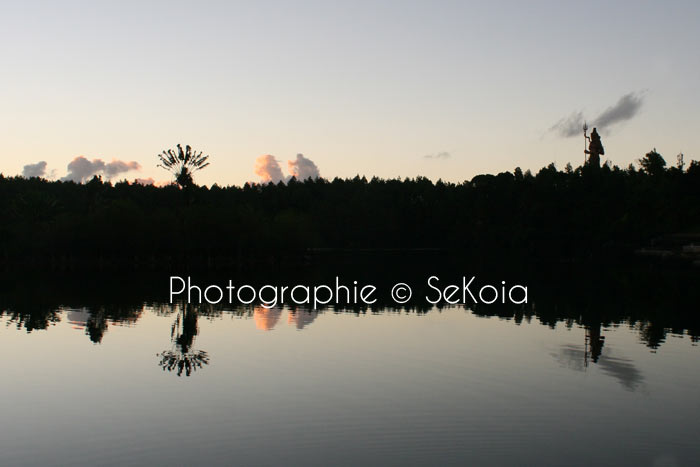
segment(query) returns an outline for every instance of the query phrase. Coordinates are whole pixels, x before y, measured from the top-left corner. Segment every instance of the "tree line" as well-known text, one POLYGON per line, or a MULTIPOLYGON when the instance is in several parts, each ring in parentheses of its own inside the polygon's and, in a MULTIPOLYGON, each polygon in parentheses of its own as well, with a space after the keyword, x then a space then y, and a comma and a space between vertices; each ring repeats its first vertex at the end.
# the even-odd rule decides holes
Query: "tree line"
POLYGON ((654 150, 639 161, 639 169, 632 165, 626 169, 606 164, 599 168, 588 166, 558 170, 553 163, 534 174, 517 168, 513 172, 479 175, 463 183, 434 182, 424 177, 400 179, 367 178, 290 180, 287 184, 247 184, 243 186, 198 186, 193 183, 160 187, 123 182, 111 183, 96 177, 84 184, 0 175, 0 259, 4 265, 46 265, 53 267, 95 266, 146 269, 169 269, 180 264, 207 268, 272 264, 335 251, 426 250, 445 251, 460 257, 548 261, 576 261, 598 256, 626 255, 658 235, 685 231, 700 231, 700 162, 667 167, 663 157, 654 150))

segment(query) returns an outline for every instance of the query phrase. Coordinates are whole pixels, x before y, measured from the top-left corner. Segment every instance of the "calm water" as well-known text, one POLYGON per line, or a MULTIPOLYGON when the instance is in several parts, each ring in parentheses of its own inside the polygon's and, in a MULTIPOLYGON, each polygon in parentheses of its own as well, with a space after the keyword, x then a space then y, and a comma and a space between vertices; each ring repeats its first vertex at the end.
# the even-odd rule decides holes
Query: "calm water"
POLYGON ((362 312, 248 308, 218 309, 163 305, 152 302, 123 306, 58 306, 18 312, 5 305, 0 321, 0 350, 4 356, 0 397, 0 463, 4 465, 175 465, 212 464, 267 465, 389 465, 697 465, 700 458, 700 347, 684 328, 653 327, 647 319, 542 318, 535 308, 504 317, 489 316, 461 307, 413 311, 381 309, 362 312))

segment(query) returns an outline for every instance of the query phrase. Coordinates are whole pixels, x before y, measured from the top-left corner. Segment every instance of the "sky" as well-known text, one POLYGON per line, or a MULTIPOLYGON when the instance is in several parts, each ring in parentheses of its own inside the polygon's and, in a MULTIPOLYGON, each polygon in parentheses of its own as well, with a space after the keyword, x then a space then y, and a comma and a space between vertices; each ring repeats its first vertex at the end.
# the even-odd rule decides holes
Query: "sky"
POLYGON ((559 168, 583 163, 583 135, 575 131, 581 120, 600 121, 606 160, 625 167, 655 147, 672 164, 680 151, 689 159, 700 159, 698 104, 700 100, 700 3, 695 1, 656 2, 365 1, 117 2, 0 2, 0 139, 3 145, 0 172, 6 175, 21 174, 25 165, 46 162, 45 175, 59 179, 69 173, 68 164, 79 156, 130 167, 112 178, 170 180, 169 174, 157 166, 157 154, 182 142, 209 155, 211 165, 194 176, 199 184, 237 185, 261 179, 254 170, 259 156, 274 155, 287 175, 287 163, 300 153, 315 163, 322 177, 424 177, 459 182, 481 173, 496 173, 520 167, 534 171, 554 161, 559 168))

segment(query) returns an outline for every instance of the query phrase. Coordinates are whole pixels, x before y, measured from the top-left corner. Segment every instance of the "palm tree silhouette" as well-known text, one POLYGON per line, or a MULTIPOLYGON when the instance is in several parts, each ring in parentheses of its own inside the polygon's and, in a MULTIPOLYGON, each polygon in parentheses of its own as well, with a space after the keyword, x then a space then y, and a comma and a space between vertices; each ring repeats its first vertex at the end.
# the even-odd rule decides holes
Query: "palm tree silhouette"
POLYGON ((193 173, 204 168, 210 164, 207 161, 209 156, 202 156, 202 152, 197 153, 187 144, 184 150, 179 143, 176 150, 170 149, 164 151, 158 155, 160 162, 157 166, 163 168, 171 172, 175 176, 175 180, 180 187, 185 188, 189 187, 193 185, 193 173))

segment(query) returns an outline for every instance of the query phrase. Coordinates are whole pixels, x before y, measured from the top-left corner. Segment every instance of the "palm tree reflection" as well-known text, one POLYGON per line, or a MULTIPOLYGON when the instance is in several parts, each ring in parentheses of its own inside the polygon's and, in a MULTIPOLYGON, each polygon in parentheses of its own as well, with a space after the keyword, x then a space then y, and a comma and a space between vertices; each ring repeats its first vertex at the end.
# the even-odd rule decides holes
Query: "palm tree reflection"
POLYGON ((190 376, 191 374, 209 363, 209 357, 207 352, 202 350, 197 350, 193 348, 195 338, 198 333, 198 310, 194 306, 187 304, 174 305, 177 307, 177 316, 171 328, 171 333, 172 349, 163 351, 157 355, 160 357, 159 366, 165 371, 176 372, 178 376, 190 376))

